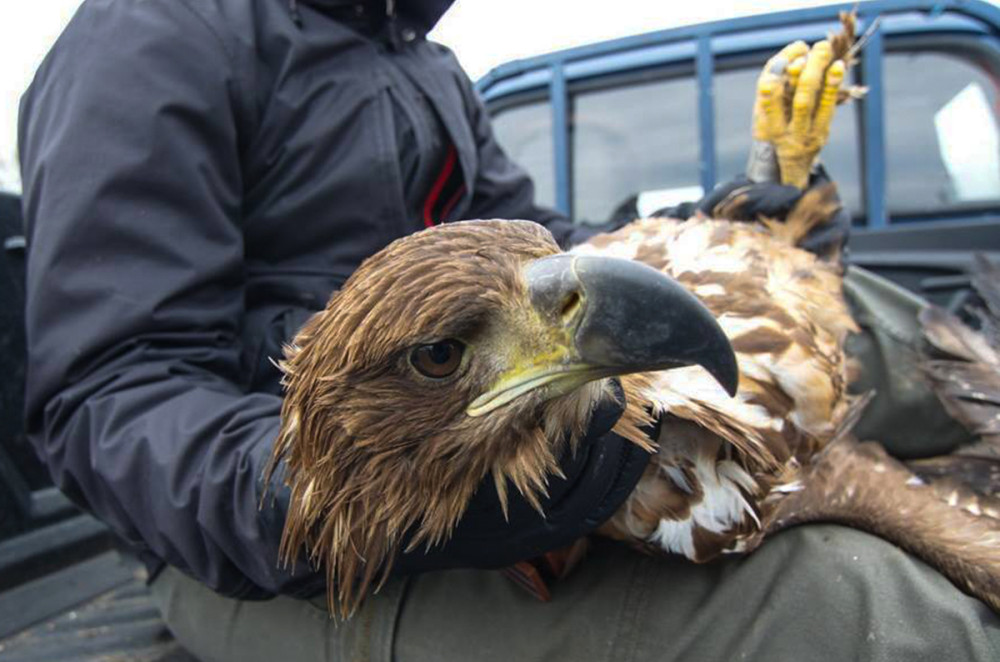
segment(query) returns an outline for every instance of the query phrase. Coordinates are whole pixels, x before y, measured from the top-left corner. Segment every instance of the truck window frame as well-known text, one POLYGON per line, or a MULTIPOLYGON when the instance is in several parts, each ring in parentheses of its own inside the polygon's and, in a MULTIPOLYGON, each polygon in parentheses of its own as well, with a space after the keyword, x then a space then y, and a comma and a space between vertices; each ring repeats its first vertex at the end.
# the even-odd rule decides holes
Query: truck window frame
MULTIPOLYGON (((837 11, 845 7, 832 6, 746 17, 628 37, 501 65, 477 83, 493 115, 510 106, 502 101, 514 92, 532 89, 539 98, 548 99, 553 115, 553 147, 555 154, 556 207, 571 216, 570 182, 571 158, 568 132, 569 92, 588 82, 594 85, 614 79, 613 73, 646 68, 652 63, 694 61, 698 89, 698 117, 710 111, 713 123, 699 122, 702 186, 707 189, 716 183, 714 107, 711 93, 715 67, 724 70, 733 62, 762 59, 791 38, 818 39, 835 26, 837 11)), ((861 140, 861 187, 864 213, 857 220, 870 229, 920 222, 944 221, 995 222, 999 208, 987 205, 980 213, 966 208, 953 212, 937 212, 926 216, 889 214, 886 208, 886 162, 884 122, 892 120, 885 117, 882 81, 882 55, 916 46, 922 49, 945 38, 965 47, 978 48, 992 60, 1000 57, 997 29, 1000 24, 1000 7, 976 0, 932 10, 919 0, 878 0, 860 6, 860 27, 863 31, 878 15, 881 25, 869 38, 856 71, 859 81, 872 87, 867 100, 858 106, 858 134, 861 140)))

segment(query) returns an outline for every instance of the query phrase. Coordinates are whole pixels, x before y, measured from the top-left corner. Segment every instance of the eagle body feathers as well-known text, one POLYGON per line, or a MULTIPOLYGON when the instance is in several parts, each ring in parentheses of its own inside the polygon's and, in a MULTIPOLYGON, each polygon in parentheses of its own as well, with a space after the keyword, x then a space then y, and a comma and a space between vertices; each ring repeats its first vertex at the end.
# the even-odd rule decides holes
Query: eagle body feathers
POLYGON ((722 552, 751 550, 759 542, 766 518, 783 495, 796 490, 802 465, 837 436, 857 399, 847 394, 849 363, 843 348, 848 333, 856 328, 842 295, 840 267, 792 245, 812 221, 809 209, 825 204, 832 190, 805 198, 778 233, 765 226, 694 217, 685 221, 658 218, 639 220, 614 233, 596 237, 573 252, 629 258, 644 262, 682 283, 712 311, 734 346, 741 375, 739 392, 731 399, 706 372, 695 367, 648 374, 644 383, 626 394, 664 418, 655 459, 625 506, 601 532, 704 562, 722 552))
MULTIPOLYGON (((862 529, 895 543, 937 567, 961 587, 1000 611, 1000 504, 997 497, 1000 456, 995 433, 1000 403, 992 394, 1000 383, 1000 363, 989 339, 998 327, 993 316, 985 316, 983 336, 933 308, 924 312, 925 331, 933 347, 950 356, 926 361, 926 369, 951 412, 981 436, 981 442, 952 456, 904 464, 889 456, 877 442, 860 443, 849 434, 868 398, 847 393, 855 366, 845 353, 845 339, 857 329, 843 296, 841 268, 794 246, 814 219, 820 195, 805 196, 784 227, 699 218, 640 220, 612 234, 597 237, 575 251, 644 261, 690 288, 716 316, 735 350, 742 379, 736 396, 730 399, 703 370, 686 368, 643 375, 639 382, 624 377, 627 396, 663 418, 655 455, 628 501, 598 533, 628 542, 645 551, 678 554, 700 563, 722 554, 750 552, 770 534, 792 525, 817 521, 835 522, 862 529)), ((983 266, 979 278, 997 271, 983 266)))

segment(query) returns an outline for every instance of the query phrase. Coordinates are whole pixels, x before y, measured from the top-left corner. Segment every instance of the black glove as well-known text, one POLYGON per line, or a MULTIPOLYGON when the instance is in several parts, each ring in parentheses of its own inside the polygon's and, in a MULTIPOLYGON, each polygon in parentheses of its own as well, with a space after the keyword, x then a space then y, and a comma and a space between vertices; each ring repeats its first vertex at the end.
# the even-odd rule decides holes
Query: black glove
MULTIPOLYGON (((591 422, 574 455, 568 449, 559 462, 565 478, 550 476, 548 497, 540 501, 546 516, 540 515, 512 486, 508 491, 508 519, 504 518, 492 476, 488 476, 475 494, 451 538, 441 546, 426 551, 423 545, 398 557, 392 571, 401 575, 453 568, 502 568, 569 545, 591 532, 611 517, 634 489, 650 459, 650 454, 611 431, 625 410, 625 398, 620 383, 613 381, 617 398, 603 401, 592 415, 591 422)), ((268 538, 279 541, 290 492, 282 482, 281 471, 276 471, 269 485, 259 484, 258 492, 270 494, 261 513, 261 521, 268 538)), ((281 570, 289 574, 284 593, 309 597, 325 585, 323 572, 313 570, 304 558, 294 567, 281 570)), ((648 432, 651 439, 659 437, 658 421, 648 432)), ((405 549, 408 541, 405 536, 400 548, 405 549)))
MULTIPOLYGON (((783 220, 799 201, 804 193, 796 187, 770 182, 756 184, 743 175, 729 182, 717 186, 697 203, 688 202, 656 211, 652 216, 658 216, 685 219, 697 213, 710 217, 739 221, 756 221, 761 216, 783 220)), ((802 243, 802 247, 821 257, 827 257, 834 253, 842 258, 851 227, 851 215, 841 206, 828 222, 814 229, 802 243)), ((832 183, 823 166, 817 166, 810 177, 810 188, 832 183)))
MULTIPOLYGON (((615 382, 619 403, 608 399, 594 412, 589 429, 580 443, 575 458, 568 450, 559 463, 566 478, 550 477, 548 498, 543 500, 544 518, 512 488, 508 490, 509 521, 504 518, 491 476, 482 484, 448 542, 425 553, 423 546, 399 557, 393 572, 404 574, 459 567, 492 568, 506 567, 568 545, 591 532, 613 515, 633 490, 649 461, 650 454, 610 431, 624 411, 624 395, 619 384, 615 382)), ((658 430, 650 430, 651 439, 658 437, 658 430)))
MULTIPOLYGON (((709 217, 724 217, 730 220, 755 221, 761 216, 784 220, 805 193, 794 186, 787 186, 776 183, 755 183, 744 177, 738 177, 732 181, 717 186, 696 205, 696 210, 709 217)), ((821 257, 826 257, 837 252, 842 255, 851 229, 851 216, 842 205, 828 222, 814 229, 800 245, 821 257)), ((810 188, 830 184, 831 180, 821 165, 813 170, 810 180, 810 188)))

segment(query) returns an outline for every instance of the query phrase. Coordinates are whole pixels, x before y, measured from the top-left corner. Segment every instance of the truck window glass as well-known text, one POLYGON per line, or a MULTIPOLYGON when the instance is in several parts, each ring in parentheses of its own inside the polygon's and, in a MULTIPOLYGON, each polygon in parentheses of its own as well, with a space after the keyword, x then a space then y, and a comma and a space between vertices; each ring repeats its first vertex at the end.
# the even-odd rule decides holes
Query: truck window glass
POLYGON ((546 100, 516 106, 497 112, 492 121, 493 129, 497 140, 509 158, 526 170, 534 182, 536 191, 536 202, 541 205, 551 207, 555 206, 554 154, 552 138, 552 116, 551 106, 546 100))
POLYGON ((633 84, 628 86, 575 93, 571 99, 571 132, 573 217, 581 222, 600 222, 606 220, 618 206, 632 196, 642 193, 657 194, 658 199, 672 201, 671 192, 687 199, 700 198, 698 162, 699 156, 696 85, 692 78, 686 77, 633 84))
POLYGON ((1000 200, 1000 152, 997 115, 999 98, 996 79, 975 62, 958 52, 911 51, 887 53, 884 62, 884 79, 887 191, 888 210, 894 217, 929 214, 996 205, 1000 200))
MULTIPOLYGON (((717 179, 727 181, 744 172, 747 160, 756 82, 760 69, 752 67, 719 71, 714 76, 714 90, 716 124, 717 179)), ((860 155, 857 128, 857 109, 849 105, 841 107, 835 116, 829 141, 823 151, 821 159, 831 177, 837 183, 840 195, 845 205, 856 219, 862 214, 860 155)))

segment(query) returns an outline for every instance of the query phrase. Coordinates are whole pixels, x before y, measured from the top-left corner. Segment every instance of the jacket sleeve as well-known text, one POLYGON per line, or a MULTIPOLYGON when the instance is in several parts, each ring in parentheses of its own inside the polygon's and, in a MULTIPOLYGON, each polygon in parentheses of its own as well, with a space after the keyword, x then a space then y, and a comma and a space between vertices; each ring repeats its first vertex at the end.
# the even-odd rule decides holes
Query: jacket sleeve
POLYGON ((608 223, 600 225, 585 225, 575 224, 568 218, 556 210, 540 206, 535 203, 534 185, 527 173, 507 156, 495 138, 488 114, 481 99, 469 80, 463 74, 462 79, 466 85, 463 91, 465 97, 478 152, 479 168, 473 187, 473 198, 468 214, 468 218, 500 218, 533 220, 547 227, 561 247, 568 248, 602 232, 608 232, 618 229, 624 223, 608 223))
POLYGON ((40 69, 22 104, 19 138, 29 245, 27 323, 29 354, 26 413, 29 434, 58 486, 136 547, 182 569, 221 593, 247 598, 314 591, 319 579, 300 566, 298 574, 276 567, 281 518, 269 509, 259 512, 259 477, 279 424, 280 397, 246 392, 239 372, 243 318, 243 240, 239 223, 242 187, 239 153, 239 81, 216 32, 184 2, 92 2, 84 3, 40 69))

